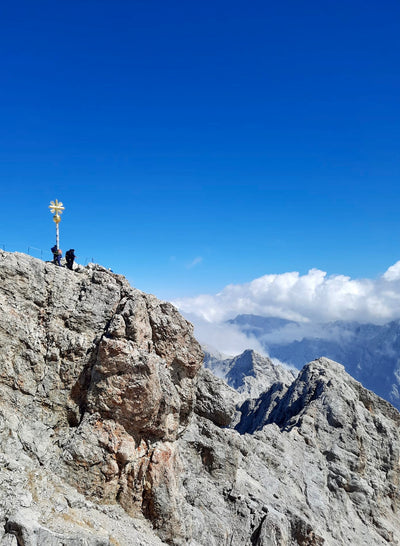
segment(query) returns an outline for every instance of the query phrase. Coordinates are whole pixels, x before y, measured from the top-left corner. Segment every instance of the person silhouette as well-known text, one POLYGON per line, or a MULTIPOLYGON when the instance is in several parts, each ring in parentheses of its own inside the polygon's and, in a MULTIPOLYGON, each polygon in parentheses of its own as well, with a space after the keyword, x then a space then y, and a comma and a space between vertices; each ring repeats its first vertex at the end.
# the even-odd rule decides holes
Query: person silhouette
POLYGON ((66 253, 65 255, 67 268, 68 268, 71 270, 73 270, 73 265, 75 257, 76 257, 74 253, 74 249, 69 249, 66 253))

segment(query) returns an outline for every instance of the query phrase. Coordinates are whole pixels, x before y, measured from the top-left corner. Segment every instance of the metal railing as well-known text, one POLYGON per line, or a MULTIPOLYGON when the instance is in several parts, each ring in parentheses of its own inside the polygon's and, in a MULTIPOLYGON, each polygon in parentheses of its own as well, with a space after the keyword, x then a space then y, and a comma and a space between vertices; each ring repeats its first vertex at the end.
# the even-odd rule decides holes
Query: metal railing
MULTIPOLYGON (((48 261, 52 260, 51 250, 46 250, 29 245, 26 252, 29 255, 44 260, 47 255, 50 257, 48 261)), ((25 252, 22 250, 17 250, 10 245, 5 243, 0 243, 1 249, 6 252, 25 252)), ((82 265, 86 266, 90 262, 94 263, 94 258, 86 257, 82 265)))

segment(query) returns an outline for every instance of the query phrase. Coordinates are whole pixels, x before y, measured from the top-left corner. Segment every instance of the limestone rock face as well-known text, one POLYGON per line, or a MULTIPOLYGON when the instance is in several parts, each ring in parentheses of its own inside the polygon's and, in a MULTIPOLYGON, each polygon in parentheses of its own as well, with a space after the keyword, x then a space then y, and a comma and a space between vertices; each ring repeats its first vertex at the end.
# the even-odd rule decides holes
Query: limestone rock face
POLYGON ((199 372, 196 383, 197 388, 196 393, 196 400, 195 411, 197 414, 210 420, 217 425, 224 427, 228 426, 234 422, 238 413, 236 409, 240 399, 240 397, 236 391, 228 386, 224 381, 216 377, 208 370, 203 368, 199 372))
POLYGON ((198 542, 206 545, 206 534, 213 536, 209 544, 224 544, 228 535, 231 544, 266 545, 375 545, 400 544, 399 504, 400 450, 399 426, 400 414, 391 405, 363 387, 344 372, 343 366, 327 359, 320 359, 306 366, 290 387, 274 384, 266 394, 248 404, 242 404, 242 418, 237 428, 243 433, 238 435, 231 429, 218 429, 208 420, 198 417, 184 434, 181 455, 187 471, 182 480, 190 510, 186 520, 191 520, 198 542), (246 423, 251 433, 246 432, 246 423))
POLYGON ((124 278, 94 264, 72 271, 19 254, 0 253, 0 546, 107 546, 154 546, 163 544, 198 546, 323 546, 400 544, 400 437, 400 413, 350 377, 340 364, 322 358, 307 365, 296 379, 271 370, 272 381, 248 400, 201 367, 203 355, 192 333, 192 328, 171 305, 132 288, 124 278))
MULTIPOLYGON (((202 362, 203 353, 192 335, 192 328, 171 305, 130 287, 126 279, 94 264, 73 272, 20 254, 0 253, 0 413, 1 433, 0 454, 6 469, 9 464, 14 474, 21 473, 21 492, 14 486, 12 498, 3 498, 3 519, 7 519, 9 532, 22 537, 47 534, 33 516, 13 515, 21 506, 31 509, 43 494, 51 502, 41 486, 42 480, 52 480, 47 486, 50 493, 61 480, 91 501, 123 508, 123 518, 130 520, 126 514, 150 517, 156 526, 159 517, 172 520, 173 506, 156 507, 158 489, 174 485, 177 464, 175 442, 186 426, 194 405, 196 386, 193 379, 202 362)), ((70 521, 81 518, 72 514, 69 500, 63 497, 61 509, 47 507, 49 511, 70 521)), ((107 544, 111 536, 108 524, 105 532, 89 544, 107 544)), ((35 539, 19 538, 21 544, 36 544, 35 539)), ((154 535, 151 540, 158 544, 159 539, 154 535)), ((70 539, 65 535, 63 541, 67 544, 70 539)))

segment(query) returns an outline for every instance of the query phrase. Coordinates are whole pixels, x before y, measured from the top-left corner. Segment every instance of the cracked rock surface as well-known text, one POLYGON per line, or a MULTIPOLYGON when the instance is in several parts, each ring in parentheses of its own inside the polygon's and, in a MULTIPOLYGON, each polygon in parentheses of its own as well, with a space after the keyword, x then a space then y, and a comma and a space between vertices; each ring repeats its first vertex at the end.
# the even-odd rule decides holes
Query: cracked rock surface
POLYGON ((188 423, 194 403, 196 388, 193 378, 201 365, 202 353, 192 334, 192 328, 171 305, 132 288, 124 277, 114 274, 99 266, 91 265, 73 272, 22 254, 0 252, 0 511, 6 535, 18 537, 18 544, 133 544, 160 544, 160 539, 152 530, 149 518, 155 526, 166 518, 173 533, 174 516, 173 506, 157 507, 157 488, 171 488, 175 485, 176 441, 188 423))
POLYGON ((323 358, 308 364, 293 381, 280 382, 273 371, 265 391, 248 400, 201 367, 203 355, 188 322, 170 305, 131 287, 125 278, 94 264, 72 271, 20 254, 0 251, 0 546, 62 545, 75 546, 131 545, 154 546, 164 544, 199 546, 319 546, 400 544, 399 504, 400 415, 394 408, 352 379, 339 364, 323 358))

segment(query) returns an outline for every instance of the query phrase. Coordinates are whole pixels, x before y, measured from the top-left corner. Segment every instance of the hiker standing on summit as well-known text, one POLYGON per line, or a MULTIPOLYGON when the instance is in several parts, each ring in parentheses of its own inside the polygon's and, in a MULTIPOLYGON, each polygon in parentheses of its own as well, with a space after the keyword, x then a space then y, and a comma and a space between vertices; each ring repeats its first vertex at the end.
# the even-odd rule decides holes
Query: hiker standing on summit
POLYGON ((58 249, 56 244, 51 249, 52 254, 53 252, 53 263, 56 265, 61 266, 61 261, 62 253, 61 249, 58 249))
POLYGON ((74 249, 70 249, 66 252, 65 256, 66 260, 66 265, 68 269, 73 270, 73 265, 75 257, 76 257, 74 253, 74 249))

